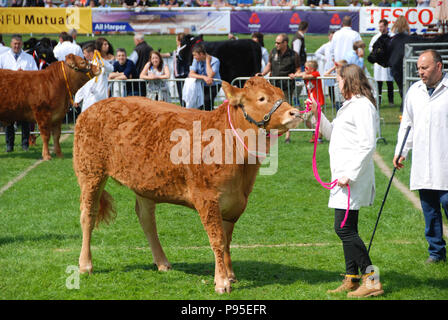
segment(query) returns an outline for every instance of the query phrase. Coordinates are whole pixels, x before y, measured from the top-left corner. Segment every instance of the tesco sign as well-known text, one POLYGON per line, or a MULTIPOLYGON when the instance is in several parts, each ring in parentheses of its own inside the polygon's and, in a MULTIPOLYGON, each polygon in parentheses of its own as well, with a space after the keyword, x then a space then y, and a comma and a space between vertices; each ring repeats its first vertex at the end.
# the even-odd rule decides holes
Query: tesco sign
POLYGON ((385 19, 389 21, 389 30, 392 26, 396 19, 400 16, 405 16, 410 26, 411 32, 424 33, 427 29, 425 25, 437 23, 438 20, 435 18, 434 13, 435 9, 431 7, 413 8, 415 7, 362 7, 359 12, 360 16, 359 22, 360 20, 359 31, 362 33, 378 33, 378 24, 381 19, 385 19))

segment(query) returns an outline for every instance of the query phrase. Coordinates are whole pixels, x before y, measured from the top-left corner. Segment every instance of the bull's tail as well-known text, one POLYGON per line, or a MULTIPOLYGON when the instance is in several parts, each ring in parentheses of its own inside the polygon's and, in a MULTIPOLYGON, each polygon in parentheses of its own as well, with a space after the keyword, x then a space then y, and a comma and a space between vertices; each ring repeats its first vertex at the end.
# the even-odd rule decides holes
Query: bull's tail
POLYGON ((114 220, 116 216, 116 210, 115 210, 112 196, 105 190, 103 190, 100 199, 99 210, 96 219, 95 223, 95 227, 98 228, 100 223, 104 222, 104 223, 108 224, 114 220))

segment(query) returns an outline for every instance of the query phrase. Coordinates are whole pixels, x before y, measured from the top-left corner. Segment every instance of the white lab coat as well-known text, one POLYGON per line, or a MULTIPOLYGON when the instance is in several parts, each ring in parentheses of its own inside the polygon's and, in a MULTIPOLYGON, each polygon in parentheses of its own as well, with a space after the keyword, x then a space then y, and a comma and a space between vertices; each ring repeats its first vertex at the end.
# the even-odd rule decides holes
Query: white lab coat
POLYGON ((344 59, 344 57, 347 51, 353 50, 353 43, 359 40, 362 40, 360 34, 356 31, 349 27, 342 27, 341 29, 335 32, 332 39, 330 47, 331 61, 335 60, 337 62, 344 59))
POLYGON ((66 55, 70 54, 71 53, 79 56, 83 58, 84 58, 84 56, 81 47, 78 45, 69 41, 64 41, 53 49, 54 56, 59 60, 57 61, 65 61, 66 55))
MULTIPOLYGON (((375 107, 366 97, 358 96, 354 96, 349 100, 345 101, 339 110, 335 119, 331 124, 322 112, 320 131, 326 138, 330 140, 329 151, 330 156, 331 180, 339 179, 345 176, 349 178, 351 182, 349 183, 351 191, 350 200, 350 210, 359 210, 360 207, 372 205, 375 194, 375 182, 373 156, 376 145, 376 137, 378 129, 379 120, 378 113, 375 107)), ((336 186, 330 192, 330 196, 328 205, 330 208, 347 209, 348 195, 347 188, 336 186)))
POLYGON ((398 142, 395 151, 395 155, 398 155, 405 133, 407 126, 412 126, 405 146, 403 150, 402 156, 407 157, 409 150, 413 148, 410 181, 410 190, 426 189, 437 190, 448 190, 448 78, 448 74, 446 74, 435 90, 431 97, 428 95, 426 86, 421 80, 413 84, 408 91, 405 97, 403 115, 398 134, 398 142))
POLYGON ((185 80, 182 92, 182 97, 186 104, 186 109, 193 108, 197 109, 204 104, 204 93, 203 80, 188 77, 185 80))
POLYGON ((4 53, 0 57, 0 69, 8 69, 16 71, 20 69, 23 70, 30 70, 28 71, 38 70, 36 63, 34 59, 31 55, 26 53, 22 50, 17 60, 15 58, 12 49, 10 49, 4 53))
MULTIPOLYGON (((390 68, 385 68, 381 66, 377 63, 375 63, 374 66, 374 77, 375 81, 393 81, 393 78, 391 74, 390 68)), ((382 34, 383 33, 377 33, 377 34, 373 36, 370 42, 369 47, 369 51, 372 52, 374 43, 375 43, 382 34)))
POLYGON ((82 100, 82 113, 93 104, 108 97, 108 77, 109 73, 113 72, 113 66, 107 61, 103 59, 104 60, 100 61, 95 60, 92 64, 99 65, 102 67, 101 74, 98 76, 91 79, 82 87, 76 92, 74 102, 79 104, 82 100))

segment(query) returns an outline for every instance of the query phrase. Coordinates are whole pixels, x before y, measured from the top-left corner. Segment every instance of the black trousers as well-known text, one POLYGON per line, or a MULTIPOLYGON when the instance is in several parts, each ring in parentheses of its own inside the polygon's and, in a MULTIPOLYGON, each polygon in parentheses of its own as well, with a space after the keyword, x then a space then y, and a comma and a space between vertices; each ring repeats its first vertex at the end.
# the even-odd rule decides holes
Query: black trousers
POLYGON ((207 111, 212 111, 213 109, 214 104, 214 100, 217 94, 220 89, 221 85, 213 85, 209 86, 204 86, 204 104, 203 109, 207 111))
POLYGON ((335 209, 335 221, 334 228, 336 233, 342 241, 345 260, 346 268, 346 274, 351 275, 358 275, 359 271, 364 275, 368 266, 372 265, 370 258, 365 245, 358 233, 358 218, 359 210, 351 210, 349 211, 347 220, 343 228, 339 228, 345 216, 345 209, 335 209))
MULTIPOLYGON (((388 100, 389 104, 393 104, 394 100, 394 94, 393 81, 386 81, 388 92, 388 100)), ((382 101, 382 93, 383 81, 377 81, 379 94, 379 105, 381 105, 382 101)))
MULTIPOLYGON (((14 146, 15 137, 15 133, 14 124, 13 124, 6 126, 6 142, 7 148, 13 150, 14 146)), ((30 127, 28 122, 18 122, 22 129, 22 147, 28 147, 29 143, 30 127)))

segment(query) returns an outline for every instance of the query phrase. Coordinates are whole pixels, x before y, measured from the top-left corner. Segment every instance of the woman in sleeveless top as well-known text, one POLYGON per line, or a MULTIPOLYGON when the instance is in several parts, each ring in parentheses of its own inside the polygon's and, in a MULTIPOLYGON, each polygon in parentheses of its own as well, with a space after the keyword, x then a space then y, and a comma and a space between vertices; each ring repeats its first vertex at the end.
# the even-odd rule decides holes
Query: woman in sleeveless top
POLYGON ((168 86, 166 80, 170 78, 170 72, 168 66, 164 64, 163 59, 160 54, 160 53, 156 51, 152 51, 150 54, 150 60, 146 64, 143 69, 140 75, 140 79, 148 80, 147 83, 147 96, 149 99, 163 101, 168 101, 168 86))

